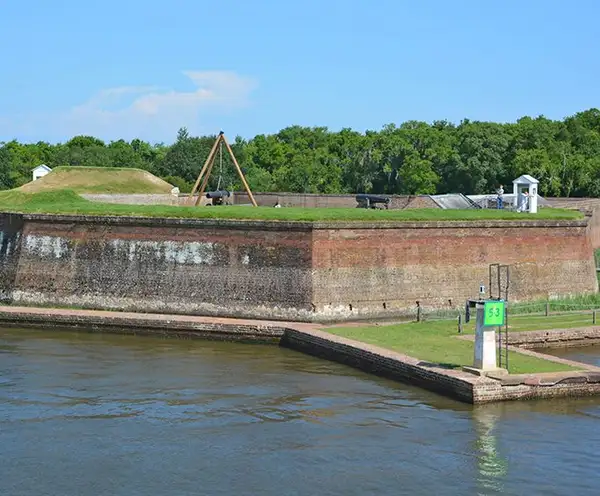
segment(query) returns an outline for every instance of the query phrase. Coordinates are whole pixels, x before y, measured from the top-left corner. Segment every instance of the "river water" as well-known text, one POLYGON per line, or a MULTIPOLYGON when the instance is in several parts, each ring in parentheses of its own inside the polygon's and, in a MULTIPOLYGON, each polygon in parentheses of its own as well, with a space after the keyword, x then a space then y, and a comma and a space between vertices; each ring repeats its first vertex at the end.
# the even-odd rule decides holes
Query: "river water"
POLYGON ((596 452, 600 444, 600 399, 580 399, 511 403, 472 407, 422 390, 364 374, 347 367, 271 346, 159 339, 144 337, 0 329, 0 494, 8 496, 167 495, 545 495, 596 495, 600 493, 600 464, 596 452))
POLYGON ((595 346, 584 347, 562 348, 552 349, 544 351, 545 350, 540 350, 541 352, 550 354, 558 357, 590 364, 596 366, 600 366, 600 346, 595 345, 595 346))

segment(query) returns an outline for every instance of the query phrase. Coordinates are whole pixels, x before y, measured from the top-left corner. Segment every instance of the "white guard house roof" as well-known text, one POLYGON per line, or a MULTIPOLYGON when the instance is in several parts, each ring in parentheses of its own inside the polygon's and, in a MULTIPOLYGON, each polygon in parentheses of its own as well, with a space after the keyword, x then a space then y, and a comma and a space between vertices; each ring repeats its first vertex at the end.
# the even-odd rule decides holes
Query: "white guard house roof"
POLYGON ((539 184, 539 181, 526 173, 518 178, 513 181, 513 184, 523 185, 538 184, 539 184))
POLYGON ((33 171, 40 171, 42 170, 47 172, 51 172, 52 170, 51 168, 44 164, 41 164, 33 169, 33 171))

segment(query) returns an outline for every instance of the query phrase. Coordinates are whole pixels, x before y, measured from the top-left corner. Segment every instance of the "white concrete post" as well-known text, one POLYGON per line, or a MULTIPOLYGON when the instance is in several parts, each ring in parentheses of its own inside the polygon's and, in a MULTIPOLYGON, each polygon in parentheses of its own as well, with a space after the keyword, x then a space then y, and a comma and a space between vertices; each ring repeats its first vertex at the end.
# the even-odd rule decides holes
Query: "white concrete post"
POLYGON ((497 370, 496 327, 484 327, 484 302, 476 304, 476 328, 474 354, 474 361, 473 368, 484 371, 492 371, 497 370))

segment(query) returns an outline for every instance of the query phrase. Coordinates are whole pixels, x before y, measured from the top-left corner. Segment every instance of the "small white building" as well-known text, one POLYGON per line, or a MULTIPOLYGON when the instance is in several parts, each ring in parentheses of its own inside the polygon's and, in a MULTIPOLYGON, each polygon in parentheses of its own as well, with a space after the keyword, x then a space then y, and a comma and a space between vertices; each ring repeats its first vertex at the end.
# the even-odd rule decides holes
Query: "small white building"
POLYGON ((34 168, 32 172, 33 176, 33 181, 34 181, 46 175, 53 170, 45 164, 42 164, 34 168))
POLYGON ((513 181, 513 193, 517 207, 517 211, 527 211, 530 213, 537 213, 538 199, 538 189, 539 181, 526 173, 513 181))

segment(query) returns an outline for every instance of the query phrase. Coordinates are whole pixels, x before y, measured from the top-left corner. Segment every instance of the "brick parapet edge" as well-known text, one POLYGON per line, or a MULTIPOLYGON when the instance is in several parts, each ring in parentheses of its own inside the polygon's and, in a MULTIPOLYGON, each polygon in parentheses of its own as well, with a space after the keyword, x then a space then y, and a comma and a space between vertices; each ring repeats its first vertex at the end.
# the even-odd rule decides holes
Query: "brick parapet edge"
POLYGON ((222 227, 232 229, 253 229, 251 228, 282 230, 288 229, 306 231, 313 229, 426 229, 453 228, 457 229, 472 228, 507 228, 576 227, 587 227, 589 218, 573 220, 540 220, 536 219, 522 220, 468 220, 456 221, 452 220, 432 221, 397 221, 393 220, 361 221, 287 221, 246 219, 248 220, 208 218, 177 218, 133 216, 117 216, 111 215, 101 216, 70 214, 30 214, 14 212, 6 212, 7 214, 22 215, 24 220, 60 223, 91 223, 95 224, 169 226, 176 227, 222 227))

